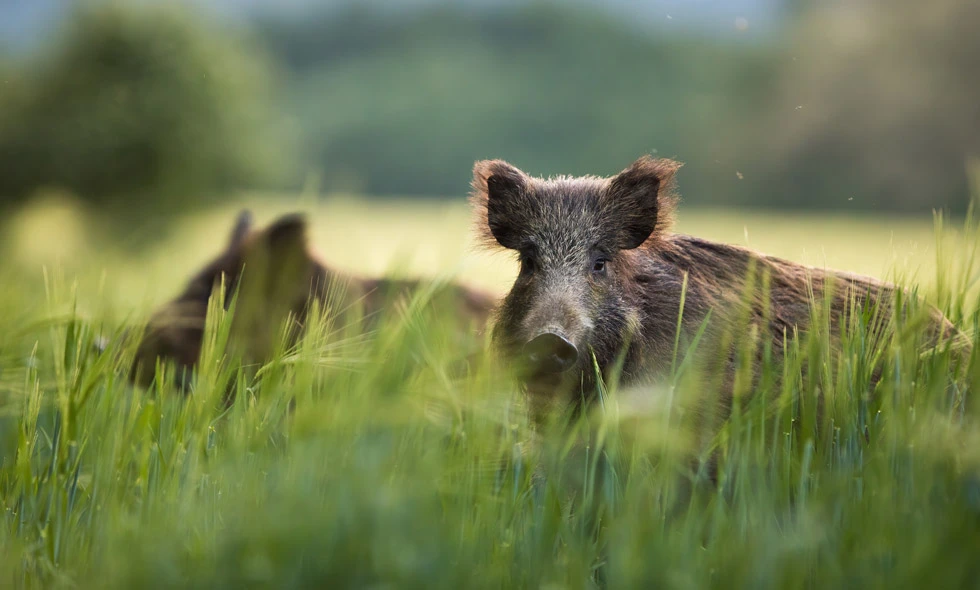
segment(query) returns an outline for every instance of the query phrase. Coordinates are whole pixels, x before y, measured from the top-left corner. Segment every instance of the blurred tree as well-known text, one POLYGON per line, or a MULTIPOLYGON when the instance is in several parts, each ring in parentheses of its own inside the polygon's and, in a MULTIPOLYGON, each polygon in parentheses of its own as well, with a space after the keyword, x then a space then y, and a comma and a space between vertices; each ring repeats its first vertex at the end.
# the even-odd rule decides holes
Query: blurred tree
POLYGON ((687 203, 775 207, 916 210, 944 207, 961 210, 966 199, 964 157, 979 150, 980 36, 974 34, 980 3, 956 0, 829 2, 787 0, 780 13, 793 22, 780 35, 766 36, 750 31, 735 37, 707 38, 693 33, 642 28, 607 14, 550 2, 466 10, 446 4, 396 16, 356 7, 345 13, 304 14, 302 19, 259 22, 258 31, 291 72, 287 107, 304 126, 304 164, 322 173, 325 187, 375 193, 457 195, 464 193, 473 159, 502 156, 535 173, 613 173, 642 152, 654 152, 687 162, 679 180, 687 203))
POLYGON ((927 210, 933 206, 962 212, 968 199, 966 161, 980 152, 980 15, 980 1, 936 0, 926 3, 910 0, 865 0, 861 2, 811 2, 796 27, 792 29, 768 99, 759 103, 763 108, 742 130, 743 137, 757 139, 740 144, 740 159, 758 181, 745 187, 772 194, 776 202, 794 206, 829 208, 852 207, 898 210, 927 210))
POLYGON ((356 3, 345 9, 321 7, 255 22, 255 33, 278 61, 281 86, 270 84, 268 64, 254 48, 200 22, 201 17, 158 2, 130 6, 104 2, 80 10, 55 50, 5 74, 0 92, 0 196, 17 200, 41 184, 60 184, 96 202, 118 206, 133 197, 166 196, 179 204, 237 186, 295 188, 287 171, 316 172, 325 189, 400 195, 463 195, 474 159, 501 156, 536 174, 615 173, 639 154, 651 152, 685 161, 680 187, 687 203, 777 207, 927 210, 938 205, 960 210, 965 202, 965 157, 980 152, 980 48, 973 27, 980 4, 949 0, 925 4, 910 0, 815 3, 811 0, 786 0, 782 14, 799 21, 776 37, 749 31, 712 39, 689 31, 645 28, 606 12, 552 2, 473 7, 438 1, 412 10, 384 10, 356 3), (303 151, 290 150, 288 122, 295 124, 303 151), (272 119, 271 103, 290 121, 272 119))
POLYGON ((356 7, 344 13, 305 14, 302 19, 261 21, 257 28, 271 50, 288 65, 291 75, 288 110, 303 122, 306 165, 322 173, 324 188, 396 195, 462 195, 467 189, 473 160, 501 156, 537 174, 617 172, 641 154, 653 152, 686 160, 684 193, 701 202, 710 191, 697 188, 697 180, 719 165, 707 155, 720 123, 728 114, 727 80, 745 54, 757 51, 722 41, 664 33, 647 33, 603 12, 550 2, 470 10, 445 4, 395 16, 356 7))
POLYGON ((65 26, 60 44, 41 55, 35 55, 6 77, 0 99, 0 197, 5 205, 21 201, 39 186, 56 185, 72 190, 90 202, 113 207, 157 205, 182 206, 239 186, 278 182, 288 167, 288 138, 270 117, 270 78, 266 60, 246 43, 201 23, 199 15, 191 16, 174 4, 81 3, 65 26))

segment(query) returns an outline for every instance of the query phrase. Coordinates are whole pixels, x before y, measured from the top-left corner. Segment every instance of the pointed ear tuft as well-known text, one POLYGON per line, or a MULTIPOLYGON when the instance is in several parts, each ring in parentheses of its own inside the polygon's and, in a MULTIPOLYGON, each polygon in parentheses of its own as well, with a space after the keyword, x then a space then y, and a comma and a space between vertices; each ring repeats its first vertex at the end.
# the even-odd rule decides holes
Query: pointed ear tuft
POLYGON ((274 306, 304 298, 309 294, 311 275, 314 263, 307 246, 307 222, 303 214, 292 214, 279 217, 248 242, 243 261, 244 269, 238 295, 236 314, 250 318, 241 321, 247 323, 256 320, 274 306))
POLYGON ((502 160, 483 160, 475 163, 473 171, 472 190, 470 201, 475 211, 478 235, 482 236, 485 243, 491 244, 496 243, 506 248, 515 249, 520 247, 522 234, 520 221, 528 192, 531 188, 531 179, 521 170, 502 160))
POLYGON ((617 247, 621 249, 637 248, 652 237, 657 237, 668 231, 672 222, 674 207, 677 201, 673 195, 673 178, 681 164, 672 160, 643 156, 610 180, 605 196, 610 218, 610 230, 615 236, 617 247))
POLYGON ((249 242, 244 261, 246 278, 250 282, 267 282, 306 266, 311 259, 307 249, 307 223, 303 214, 291 214, 280 217, 274 221, 249 242), (258 279, 261 275, 266 278, 258 279))
POLYGON ((233 227, 229 243, 229 248, 234 248, 241 244, 251 230, 253 223, 253 217, 250 209, 243 209, 239 214, 233 227))

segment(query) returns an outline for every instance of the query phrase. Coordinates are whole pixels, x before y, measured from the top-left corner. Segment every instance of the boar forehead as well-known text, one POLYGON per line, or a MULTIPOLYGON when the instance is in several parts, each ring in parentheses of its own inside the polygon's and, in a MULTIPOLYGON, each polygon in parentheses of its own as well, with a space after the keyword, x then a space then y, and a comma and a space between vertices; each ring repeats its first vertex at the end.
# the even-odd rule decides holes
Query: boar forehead
POLYGON ((563 178, 540 182, 535 188, 534 195, 535 209, 527 228, 527 240, 533 245, 534 255, 543 265, 556 266, 579 263, 597 246, 601 248, 608 232, 604 222, 602 200, 606 182, 600 179, 582 178, 563 178))

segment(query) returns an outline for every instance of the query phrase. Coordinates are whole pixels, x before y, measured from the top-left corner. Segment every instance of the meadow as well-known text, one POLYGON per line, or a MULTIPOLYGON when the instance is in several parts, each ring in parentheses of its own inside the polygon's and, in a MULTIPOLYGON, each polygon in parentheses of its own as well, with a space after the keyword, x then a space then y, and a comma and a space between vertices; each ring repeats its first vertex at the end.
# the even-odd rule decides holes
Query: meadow
MULTIPOLYGON (((317 317, 304 340, 257 371, 242 372, 222 361, 230 317, 215 307, 193 395, 185 399, 161 387, 146 393, 127 386, 125 361, 133 346, 118 331, 177 293, 192 272, 223 246, 238 208, 250 206, 261 224, 293 209, 309 213, 312 242, 327 263, 349 272, 452 277, 503 294, 516 270, 511 258, 474 249, 466 203, 366 201, 349 197, 274 199, 245 195, 239 202, 186 217, 159 244, 140 252, 102 230, 98 217, 54 196, 6 221, 1 247, 7 262, 0 272, 0 494, 5 512, 0 534, 0 581, 5 587, 140 588, 590 588, 863 588, 980 587, 980 431, 969 415, 948 401, 980 383, 976 368, 953 379, 946 376, 957 356, 948 348, 921 355, 911 346, 915 326, 897 326, 903 337, 881 350, 854 334, 839 357, 828 355, 828 335, 818 332, 801 342, 787 366, 764 368, 790 377, 776 390, 749 401, 710 444, 721 451, 719 485, 697 484, 688 498, 677 458, 695 445, 675 421, 672 404, 686 393, 682 370, 657 392, 620 392, 610 383, 596 414, 564 428, 532 427, 518 390, 479 358, 460 374, 456 347, 445 326, 417 313, 425 295, 398 304, 374 332, 364 335, 327 313, 317 317), (873 397, 862 393, 870 362, 884 358, 890 367, 873 397), (219 403, 223 378, 234 382, 236 402, 227 410, 219 403), (812 401, 817 394, 833 399, 832 410, 818 417, 812 401), (92 344, 109 336, 109 349, 100 354, 92 344)), ((682 209, 677 229, 800 261, 914 284, 976 343, 980 241, 975 220, 847 214, 821 215, 682 209)))

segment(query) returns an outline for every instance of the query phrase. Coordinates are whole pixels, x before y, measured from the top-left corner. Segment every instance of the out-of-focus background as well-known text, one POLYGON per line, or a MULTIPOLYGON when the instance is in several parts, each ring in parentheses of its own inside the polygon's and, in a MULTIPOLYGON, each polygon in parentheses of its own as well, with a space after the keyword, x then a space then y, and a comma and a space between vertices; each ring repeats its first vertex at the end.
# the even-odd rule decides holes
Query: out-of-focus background
POLYGON ((262 222, 297 208, 311 213, 312 240, 328 262, 353 271, 375 273, 393 269, 421 275, 456 270, 466 279, 496 289, 505 288, 513 269, 508 259, 470 253, 465 198, 474 159, 504 158, 533 174, 613 174, 645 152, 682 160, 680 229, 809 262, 883 276, 889 268, 916 269, 932 261, 932 210, 965 213, 971 195, 971 159, 980 155, 980 3, 970 0, 692 0, 531 2, 475 0, 322 1, 298 0, 97 1, 5 0, 0 3, 0 203, 5 261, 33 277, 52 265, 73 270, 116 303, 157 302, 175 293, 188 274, 220 248, 238 207, 253 206, 262 222))

